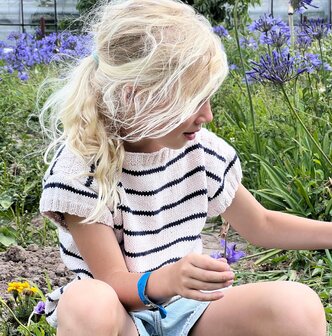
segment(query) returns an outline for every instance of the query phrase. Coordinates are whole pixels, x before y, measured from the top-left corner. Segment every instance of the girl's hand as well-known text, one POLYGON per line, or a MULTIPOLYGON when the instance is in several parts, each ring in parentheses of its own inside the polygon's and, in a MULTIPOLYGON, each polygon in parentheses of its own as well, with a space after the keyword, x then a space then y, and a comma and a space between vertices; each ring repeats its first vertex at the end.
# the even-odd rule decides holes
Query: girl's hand
POLYGON ((216 260, 207 255, 202 255, 193 253, 186 256, 177 262, 171 265, 169 272, 169 283, 175 293, 184 297, 201 301, 211 301, 219 299, 224 295, 222 291, 210 292, 203 292, 206 291, 213 291, 230 286, 234 280, 234 274, 231 270, 225 259, 216 260))

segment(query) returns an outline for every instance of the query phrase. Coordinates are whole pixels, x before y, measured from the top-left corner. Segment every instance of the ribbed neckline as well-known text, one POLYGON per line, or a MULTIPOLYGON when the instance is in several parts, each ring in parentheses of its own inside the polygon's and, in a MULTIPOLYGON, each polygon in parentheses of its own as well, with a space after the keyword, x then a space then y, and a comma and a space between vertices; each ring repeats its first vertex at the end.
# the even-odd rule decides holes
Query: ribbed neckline
POLYGON ((165 147, 155 152, 147 153, 125 152, 125 156, 123 166, 124 168, 145 167, 150 167, 166 163, 169 159, 182 152, 186 146, 176 150, 165 147))
POLYGON ((127 169, 142 167, 146 168, 149 167, 153 167, 164 164, 182 152, 188 147, 193 145, 199 142, 202 136, 202 133, 206 131, 205 129, 201 129, 197 134, 195 140, 187 142, 185 146, 179 149, 171 149, 166 147, 159 150, 151 153, 147 153, 125 152, 125 156, 123 166, 126 170, 127 169))

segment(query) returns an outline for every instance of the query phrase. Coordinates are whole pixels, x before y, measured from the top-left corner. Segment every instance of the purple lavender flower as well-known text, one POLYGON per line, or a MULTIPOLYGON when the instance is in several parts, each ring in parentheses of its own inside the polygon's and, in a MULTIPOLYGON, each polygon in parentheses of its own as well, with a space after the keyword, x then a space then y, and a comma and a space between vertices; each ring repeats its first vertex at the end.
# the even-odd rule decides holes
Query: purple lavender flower
POLYGON ((221 247, 225 252, 227 254, 225 255, 220 251, 211 253, 210 256, 215 259, 219 259, 223 257, 226 258, 226 259, 229 264, 234 263, 235 263, 240 259, 245 256, 245 252, 243 251, 236 251, 236 243, 233 243, 227 242, 223 239, 220 241, 221 247), (226 248, 225 246, 226 243, 226 248))
POLYGON ((43 315, 45 312, 45 303, 43 301, 39 301, 35 307, 34 309, 34 313, 39 315, 43 315))
POLYGON ((331 24, 324 22, 326 21, 322 18, 317 18, 319 19, 310 19, 302 24, 301 29, 302 29, 302 33, 306 35, 312 39, 313 40, 319 40, 319 41, 323 38, 329 35, 331 31, 331 24))
POLYGON ((229 33, 228 30, 221 25, 213 27, 213 32, 219 36, 222 37, 229 37, 229 33))
POLYGON ((259 18, 259 19, 254 21, 253 23, 248 26, 249 31, 258 31, 264 33, 266 33, 272 30, 279 28, 284 28, 288 25, 279 18, 275 18, 270 14, 271 15, 264 14, 264 15, 259 18))
POLYGON ((303 59, 299 56, 291 56, 288 50, 289 49, 285 49, 281 51, 276 50, 272 51, 272 57, 268 54, 261 56, 259 62, 256 62, 252 60, 250 62, 252 67, 251 71, 246 72, 246 76, 251 80, 261 82, 271 82, 277 84, 283 84, 297 77, 302 73, 307 71, 307 67, 303 59))

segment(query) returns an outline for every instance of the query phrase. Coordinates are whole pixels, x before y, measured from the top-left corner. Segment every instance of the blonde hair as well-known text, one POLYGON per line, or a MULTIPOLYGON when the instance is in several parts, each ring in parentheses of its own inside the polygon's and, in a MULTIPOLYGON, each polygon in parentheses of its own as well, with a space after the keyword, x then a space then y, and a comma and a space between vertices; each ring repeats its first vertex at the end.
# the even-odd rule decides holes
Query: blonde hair
POLYGON ((86 159, 95 164, 96 170, 92 174, 98 182, 98 202, 94 212, 84 222, 98 221, 105 204, 116 210, 119 199, 117 188, 121 173, 124 156, 124 141, 135 142, 145 138, 156 138, 164 136, 178 126, 197 111, 200 106, 216 91, 228 73, 227 59, 219 38, 215 35, 209 22, 190 7, 177 0, 126 0, 107 3, 97 8, 91 26, 94 39, 94 54, 80 60, 65 78, 65 84, 49 97, 42 110, 42 115, 51 110, 54 130, 63 129, 49 148, 65 140, 73 150, 86 159))

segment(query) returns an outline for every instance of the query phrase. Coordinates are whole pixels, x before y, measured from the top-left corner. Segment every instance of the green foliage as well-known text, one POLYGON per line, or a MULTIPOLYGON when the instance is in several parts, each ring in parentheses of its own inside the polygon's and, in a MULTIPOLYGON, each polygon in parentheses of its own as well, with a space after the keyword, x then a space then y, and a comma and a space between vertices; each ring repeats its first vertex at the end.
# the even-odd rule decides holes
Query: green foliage
MULTIPOLYGON (((45 166, 43 162, 43 153, 45 146, 41 133, 36 106, 36 96, 38 87, 45 76, 41 70, 36 68, 31 74, 33 78, 28 82, 23 82, 11 75, 4 75, 1 83, 0 98, 0 123, 5 126, 0 128, 0 250, 9 245, 15 243, 26 245, 39 238, 45 237, 44 224, 35 230, 31 225, 31 219, 38 213, 42 176, 45 170, 45 166)), ((50 238, 53 234, 51 229, 47 234, 50 238)))
MULTIPOLYGON (((236 2, 238 2, 238 15, 241 16, 241 23, 244 25, 249 21, 248 10, 249 5, 256 5, 260 4, 260 0, 195 0, 185 0, 185 2, 190 5, 206 17, 207 17, 212 24, 216 25, 224 21, 227 27, 232 27, 234 23, 233 20, 233 13, 234 7, 236 2)), ((79 0, 76 7, 82 16, 90 11, 98 4, 98 0, 79 0)))
POLYGON ((25 336, 51 336, 55 335, 55 329, 49 325, 45 318, 44 311, 39 309, 36 311, 37 304, 43 304, 45 300, 45 297, 38 287, 31 283, 25 281, 23 282, 12 282, 8 284, 8 293, 11 295, 5 299, 0 297, 0 315, 2 322, 0 325, 0 334, 4 336, 16 336, 20 335, 25 336))
POLYGON ((216 25, 222 22, 229 28, 233 27, 234 23, 233 18, 233 13, 236 2, 238 2, 237 8, 238 16, 241 17, 241 24, 245 25, 249 21, 248 10, 249 5, 255 5, 260 4, 260 0, 240 0, 242 1, 234 0, 186 0, 185 2, 189 4, 206 17, 207 17, 212 24, 216 25))

